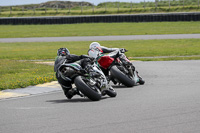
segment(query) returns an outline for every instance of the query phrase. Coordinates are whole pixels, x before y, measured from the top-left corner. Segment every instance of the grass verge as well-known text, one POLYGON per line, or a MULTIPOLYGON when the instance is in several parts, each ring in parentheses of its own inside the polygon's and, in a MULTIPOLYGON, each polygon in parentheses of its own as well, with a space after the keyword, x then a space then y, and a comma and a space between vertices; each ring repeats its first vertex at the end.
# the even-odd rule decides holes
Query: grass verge
POLYGON ((79 24, 73 24, 51 25, 0 25, 0 38, 13 38, 40 37, 56 37, 75 36, 97 36, 118 35, 143 35, 164 34, 193 34, 200 33, 200 23, 198 22, 150 22, 152 23, 146 22, 148 23, 101 23, 79 24))
POLYGON ((0 63, 0 86, 0 90, 6 89, 21 88, 26 87, 31 85, 35 85, 56 80, 53 70, 53 66, 37 64, 29 62, 24 62, 13 60, 2 60, 1 58, 0 63))
MULTIPOLYGON (((108 47, 112 47, 125 48, 129 50, 126 54, 129 57, 142 57, 163 56, 181 56, 200 55, 200 39, 172 39, 170 40, 134 40, 112 41, 99 41, 100 43, 101 44, 108 47)), ((54 59, 56 55, 57 51, 60 47, 67 47, 70 51, 72 54, 76 54, 80 55, 83 54, 87 54, 88 49, 91 42, 89 41, 84 41, 80 42, 37 42, 25 43, 27 42, 19 43, 0 43, 0 59, 24 60, 31 60, 50 59, 54 59)))

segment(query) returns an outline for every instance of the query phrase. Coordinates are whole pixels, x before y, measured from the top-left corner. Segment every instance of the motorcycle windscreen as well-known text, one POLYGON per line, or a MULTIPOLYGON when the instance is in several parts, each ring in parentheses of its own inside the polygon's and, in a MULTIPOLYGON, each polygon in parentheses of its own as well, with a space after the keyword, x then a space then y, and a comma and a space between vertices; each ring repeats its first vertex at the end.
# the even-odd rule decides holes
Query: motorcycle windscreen
POLYGON ((105 69, 106 69, 111 65, 114 60, 114 59, 109 56, 103 56, 99 58, 98 61, 99 65, 105 69))

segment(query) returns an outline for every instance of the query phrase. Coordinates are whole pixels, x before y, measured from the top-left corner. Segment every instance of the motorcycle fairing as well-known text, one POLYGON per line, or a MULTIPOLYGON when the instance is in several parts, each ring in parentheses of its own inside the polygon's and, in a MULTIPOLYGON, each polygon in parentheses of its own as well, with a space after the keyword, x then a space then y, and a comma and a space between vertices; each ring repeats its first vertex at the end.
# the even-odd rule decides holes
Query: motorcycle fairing
POLYGON ((98 59, 98 62, 102 68, 103 67, 105 69, 106 69, 113 63, 114 59, 109 56, 105 55, 107 56, 103 56, 98 59))

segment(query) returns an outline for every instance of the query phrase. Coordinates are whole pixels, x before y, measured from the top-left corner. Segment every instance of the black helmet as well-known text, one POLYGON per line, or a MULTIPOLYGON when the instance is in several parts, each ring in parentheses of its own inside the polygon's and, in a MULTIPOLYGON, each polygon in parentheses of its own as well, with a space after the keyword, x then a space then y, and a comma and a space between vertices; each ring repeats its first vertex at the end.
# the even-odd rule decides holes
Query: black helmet
POLYGON ((70 51, 66 48, 60 48, 59 50, 58 48, 57 55, 60 56, 69 55, 70 53, 70 51))

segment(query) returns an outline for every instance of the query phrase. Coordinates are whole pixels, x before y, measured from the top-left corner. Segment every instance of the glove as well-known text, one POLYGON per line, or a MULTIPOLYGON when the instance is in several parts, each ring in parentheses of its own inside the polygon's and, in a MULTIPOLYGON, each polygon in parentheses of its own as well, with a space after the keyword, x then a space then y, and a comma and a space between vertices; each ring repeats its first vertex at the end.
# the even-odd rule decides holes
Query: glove
POLYGON ((94 57, 89 57, 89 58, 93 63, 95 59, 94 57))

